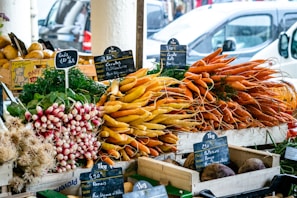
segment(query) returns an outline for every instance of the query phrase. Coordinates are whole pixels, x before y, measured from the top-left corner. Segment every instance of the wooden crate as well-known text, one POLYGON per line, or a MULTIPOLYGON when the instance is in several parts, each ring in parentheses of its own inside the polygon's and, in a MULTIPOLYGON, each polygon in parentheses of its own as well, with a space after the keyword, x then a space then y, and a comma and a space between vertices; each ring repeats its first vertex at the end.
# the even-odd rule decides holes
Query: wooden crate
POLYGON ((12 179, 13 175, 13 162, 7 162, 1 165, 0 166, 0 197, 6 197, 10 195, 12 194, 9 191, 9 181, 12 179))
MULTIPOLYGON (((81 190, 80 186, 81 184, 80 179, 80 175, 81 173, 90 172, 92 168, 77 168, 75 170, 63 173, 57 173, 47 174, 39 179, 36 183, 32 183, 26 186, 26 192, 31 192, 35 193, 39 191, 48 190, 55 190, 61 193, 69 195, 81 195, 81 190)), ((131 174, 135 174, 136 172, 136 166, 137 164, 135 160, 132 160, 128 162, 118 162, 112 167, 122 167, 124 177, 128 177, 131 174)))
POLYGON ((78 65, 77 68, 83 73, 87 76, 94 80, 97 80, 97 75, 95 67, 95 65, 78 65))
MULTIPOLYGON (((287 124, 283 124, 276 126, 272 127, 258 128, 250 128, 237 130, 233 130, 215 131, 218 137, 226 136, 229 144, 234 145, 240 146, 244 146, 249 147, 247 146, 265 145, 273 143, 278 143, 283 142, 286 138, 288 128, 287 124)), ((190 133, 185 132, 181 132, 177 134, 179 138, 177 145, 177 154, 189 153, 193 151, 193 144, 198 143, 196 142, 201 142, 204 136, 208 132, 190 133)))
POLYGON ((264 161, 264 162, 268 168, 251 172, 239 174, 232 176, 208 181, 202 182, 200 180, 199 172, 158 160, 146 157, 142 157, 138 158, 138 167, 137 172, 138 174, 152 179, 170 184, 175 187, 192 192, 195 195, 202 190, 207 189, 211 190, 216 196, 224 196, 256 189, 261 188, 269 184, 272 179, 275 175, 280 174, 280 167, 279 163, 280 157, 279 155, 233 145, 229 145, 230 159, 232 161, 239 167, 247 158, 256 157, 264 161))

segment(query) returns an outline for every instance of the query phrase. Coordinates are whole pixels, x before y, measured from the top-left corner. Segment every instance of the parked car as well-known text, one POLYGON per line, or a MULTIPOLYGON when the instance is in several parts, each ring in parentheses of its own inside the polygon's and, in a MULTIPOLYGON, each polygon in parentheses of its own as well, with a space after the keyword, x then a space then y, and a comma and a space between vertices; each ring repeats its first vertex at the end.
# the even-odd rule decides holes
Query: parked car
POLYGON ((281 32, 278 39, 271 43, 271 44, 260 51, 251 58, 251 60, 260 59, 267 59, 272 61, 273 65, 272 67, 280 71, 280 77, 285 80, 291 82, 295 87, 297 91, 297 22, 296 22, 285 32, 281 32))
MULTIPOLYGON (((53 5, 50 10, 46 18, 39 20, 39 38, 45 40, 49 40, 55 48, 73 48, 83 52, 91 52, 91 33, 90 10, 90 0, 57 0, 53 5), (80 15, 83 8, 87 8, 86 16, 82 20, 82 22, 78 22, 77 20, 80 15), (81 27, 79 30, 79 37, 76 37, 75 30, 79 28, 79 24, 81 27)), ((168 24, 168 20, 166 12, 162 2, 155 0, 146 0, 147 4, 147 35, 149 36, 154 33, 158 31, 168 24)))
POLYGON ((278 36, 281 31, 286 31, 297 19, 297 4, 293 2, 260 1, 262 2, 243 2, 221 3, 201 6, 185 14, 174 21, 161 30, 150 37, 147 41, 146 55, 148 61, 159 62, 160 56, 160 45, 165 44, 172 38, 178 39, 180 45, 187 45, 187 63, 190 64, 200 59, 214 51, 219 47, 223 47, 224 53, 228 53, 231 56, 236 56, 237 58, 233 63, 248 61, 253 55, 273 42, 278 36))

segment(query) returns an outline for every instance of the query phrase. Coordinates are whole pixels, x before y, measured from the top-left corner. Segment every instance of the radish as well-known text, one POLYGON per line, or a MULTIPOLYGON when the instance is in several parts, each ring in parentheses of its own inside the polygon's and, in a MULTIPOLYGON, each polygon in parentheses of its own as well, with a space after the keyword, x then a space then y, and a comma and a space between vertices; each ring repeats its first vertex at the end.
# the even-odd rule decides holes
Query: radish
POLYGON ((43 114, 43 110, 41 106, 36 106, 36 109, 38 117, 41 117, 43 114))

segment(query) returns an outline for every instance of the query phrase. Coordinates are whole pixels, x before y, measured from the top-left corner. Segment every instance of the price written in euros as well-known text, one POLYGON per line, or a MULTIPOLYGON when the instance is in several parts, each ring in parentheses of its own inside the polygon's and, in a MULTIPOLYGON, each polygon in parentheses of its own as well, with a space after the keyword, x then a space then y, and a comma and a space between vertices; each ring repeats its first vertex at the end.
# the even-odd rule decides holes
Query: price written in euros
POLYGON ((59 53, 58 56, 60 64, 66 63, 69 64, 74 64, 76 63, 75 58, 74 58, 70 56, 69 55, 67 52, 62 52, 64 53, 59 53))

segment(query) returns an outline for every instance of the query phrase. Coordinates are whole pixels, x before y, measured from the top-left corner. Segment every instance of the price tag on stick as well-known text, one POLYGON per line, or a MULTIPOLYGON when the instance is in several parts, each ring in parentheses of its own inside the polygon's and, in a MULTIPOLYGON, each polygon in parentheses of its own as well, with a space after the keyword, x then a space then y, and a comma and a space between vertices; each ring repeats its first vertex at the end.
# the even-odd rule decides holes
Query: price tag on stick
POLYGON ((64 70, 65 72, 65 87, 66 89, 69 88, 69 82, 68 75, 69 69, 77 65, 78 61, 78 51, 76 50, 72 50, 72 49, 70 50, 65 50, 57 52, 55 56, 55 65, 56 69, 64 70))

